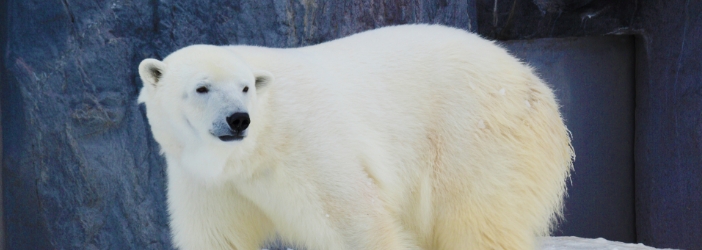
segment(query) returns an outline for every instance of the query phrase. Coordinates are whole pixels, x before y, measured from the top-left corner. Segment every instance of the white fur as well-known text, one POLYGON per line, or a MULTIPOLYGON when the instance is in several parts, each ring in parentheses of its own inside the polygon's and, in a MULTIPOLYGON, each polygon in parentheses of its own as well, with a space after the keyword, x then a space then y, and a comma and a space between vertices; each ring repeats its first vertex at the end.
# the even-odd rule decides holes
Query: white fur
POLYGON ((310 249, 533 249, 538 236, 547 235, 560 211, 573 156, 569 134, 560 116, 553 92, 532 71, 493 43, 461 30, 434 25, 406 25, 383 28, 313 46, 291 49, 279 49, 245 46, 220 47, 200 45, 183 48, 161 61, 147 59, 140 66, 140 73, 145 83, 139 98, 145 105, 154 136, 161 146, 168 163, 168 201, 174 244, 182 249, 256 249, 273 236, 310 249), (243 141, 223 142, 206 132, 232 110, 247 110, 251 116, 251 124, 243 141), (214 89, 206 96, 195 95, 195 87, 205 81, 214 89), (256 77, 263 77, 265 84, 254 86, 256 77), (244 84, 252 88, 247 94, 239 91, 244 84), (162 76, 156 78, 150 69, 160 69, 162 76))

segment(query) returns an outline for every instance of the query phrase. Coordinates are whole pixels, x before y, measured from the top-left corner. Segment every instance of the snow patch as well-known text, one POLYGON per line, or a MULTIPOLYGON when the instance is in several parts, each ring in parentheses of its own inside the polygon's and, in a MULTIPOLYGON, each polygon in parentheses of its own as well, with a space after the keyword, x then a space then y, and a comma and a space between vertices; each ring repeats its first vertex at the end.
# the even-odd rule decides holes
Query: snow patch
POLYGON ((611 241, 602 238, 590 239, 568 236, 563 237, 551 237, 543 239, 541 243, 541 250, 653 250, 658 248, 649 247, 640 243, 636 244, 626 243, 611 241))
MULTIPOLYGON (((656 248, 646 246, 640 243, 636 244, 626 243, 611 241, 602 238, 592 239, 567 236, 562 237, 551 237, 543 238, 541 242, 541 246, 536 249, 543 250, 656 250, 656 248)), ((292 248, 278 247, 272 247, 271 250, 293 250, 292 248)), ((260 250, 269 250, 264 248, 260 250)))

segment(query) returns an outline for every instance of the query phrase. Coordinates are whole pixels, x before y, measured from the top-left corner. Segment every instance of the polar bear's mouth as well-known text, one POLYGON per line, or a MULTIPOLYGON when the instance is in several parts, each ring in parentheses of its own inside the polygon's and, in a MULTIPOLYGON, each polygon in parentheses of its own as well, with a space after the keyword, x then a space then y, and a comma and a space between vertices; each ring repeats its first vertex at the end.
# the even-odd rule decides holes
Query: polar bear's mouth
POLYGON ((227 142, 228 141, 232 141, 241 140, 245 137, 241 135, 225 135, 223 136, 219 136, 218 138, 223 141, 227 142))
POLYGON ((218 130, 210 131, 210 133, 213 137, 217 138, 221 141, 225 142, 236 141, 240 141, 244 139, 247 135, 247 134, 246 130, 242 131, 234 131, 227 129, 220 129, 218 130))

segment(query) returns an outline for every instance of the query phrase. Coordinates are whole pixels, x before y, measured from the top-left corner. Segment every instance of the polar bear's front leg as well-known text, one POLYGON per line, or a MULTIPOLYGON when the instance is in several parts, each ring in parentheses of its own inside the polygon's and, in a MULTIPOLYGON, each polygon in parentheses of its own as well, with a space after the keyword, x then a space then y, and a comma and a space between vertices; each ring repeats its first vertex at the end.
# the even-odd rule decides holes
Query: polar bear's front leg
POLYGON ((195 182, 175 166, 169 165, 168 174, 168 208, 170 216, 172 236, 174 245, 182 250, 199 249, 222 249, 245 250, 259 249, 266 240, 274 235, 274 230, 270 221, 261 211, 258 207, 249 200, 242 196, 232 187, 228 185, 218 186, 205 186, 195 182))
POLYGON ((345 173, 336 175, 328 174, 326 178, 309 178, 315 175, 293 164, 283 166, 287 170, 297 170, 288 172, 284 170, 245 185, 240 185, 240 190, 263 210, 274 224, 277 232, 285 241, 312 250, 334 249, 339 250, 381 249, 388 250, 414 250, 419 248, 411 237, 393 217, 378 195, 377 186, 370 184, 370 180, 360 167, 343 165, 343 163, 325 169, 346 169, 345 173))

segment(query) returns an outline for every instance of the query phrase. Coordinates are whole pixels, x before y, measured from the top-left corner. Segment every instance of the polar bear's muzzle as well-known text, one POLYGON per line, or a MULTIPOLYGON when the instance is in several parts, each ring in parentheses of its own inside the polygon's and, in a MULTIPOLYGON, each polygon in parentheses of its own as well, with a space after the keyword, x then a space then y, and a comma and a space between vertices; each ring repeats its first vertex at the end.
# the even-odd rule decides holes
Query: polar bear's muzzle
POLYGON ((249 126, 250 122, 249 114, 244 112, 236 112, 227 117, 226 118, 226 125, 221 124, 215 124, 215 127, 212 132, 213 136, 218 137, 222 141, 228 142, 226 141, 242 140, 246 135, 246 130, 249 126))

